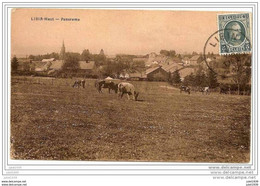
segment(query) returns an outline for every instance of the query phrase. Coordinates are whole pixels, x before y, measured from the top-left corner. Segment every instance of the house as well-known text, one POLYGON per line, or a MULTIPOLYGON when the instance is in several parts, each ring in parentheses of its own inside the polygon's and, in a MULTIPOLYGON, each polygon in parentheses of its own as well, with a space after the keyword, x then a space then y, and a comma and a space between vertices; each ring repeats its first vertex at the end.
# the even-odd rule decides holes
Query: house
POLYGON ((149 59, 148 58, 142 57, 136 57, 138 58, 133 58, 133 62, 142 62, 147 63, 145 62, 149 59))
POLYGON ((116 55, 106 55, 106 60, 113 62, 118 62, 116 59, 116 55))
POLYGON ((189 66, 190 64, 190 58, 186 57, 185 56, 182 60, 182 61, 184 65, 185 66, 189 66))
POLYGON ((35 72, 43 72, 47 70, 48 68, 47 69, 48 65, 47 67, 47 62, 37 61, 32 61, 32 64, 34 65, 32 65, 35 72))
POLYGON ((178 63, 174 63, 170 65, 163 65, 162 67, 165 71, 169 73, 173 73, 173 72, 182 68, 184 67, 178 63))
POLYGON ((182 66, 182 62, 180 58, 176 57, 168 57, 163 59, 165 60, 163 61, 161 61, 160 65, 168 65, 177 64, 181 64, 182 66))
POLYGON ((32 62, 32 60, 28 59, 18 59, 18 64, 17 71, 34 71, 34 66, 32 62))
POLYGON ((158 66, 160 67, 155 67, 147 69, 146 72, 147 79, 151 81, 155 80, 156 81, 167 81, 167 80, 169 77, 169 73, 162 68, 162 66, 158 66))
POLYGON ((158 55, 154 52, 150 53, 149 56, 148 54, 149 58, 154 58, 158 55))
POLYGON ((202 60, 202 56, 198 55, 196 55, 191 58, 190 59, 190 65, 198 65, 198 62, 199 64, 202 60))
POLYGON ((106 55, 106 59, 110 59, 109 60, 117 58, 116 57, 116 55, 106 55))
POLYGON ((130 75, 128 73, 124 72, 120 74, 119 77, 121 79, 129 79, 130 77, 130 75))
POLYGON ((147 78, 147 76, 145 72, 135 72, 133 73, 129 73, 129 79, 132 80, 140 80, 138 81, 142 80, 146 80, 147 78))
POLYGON ((52 58, 48 59, 42 59, 42 62, 51 62, 55 61, 55 58, 52 58))
POLYGON ((64 62, 63 60, 56 60, 51 62, 51 66, 48 68, 51 70, 57 70, 55 71, 60 70, 61 70, 64 62))
POLYGON ((180 69, 179 68, 179 72, 181 79, 185 79, 184 78, 192 73, 195 73, 196 72, 196 68, 188 67, 180 69))
POLYGON ((85 75, 89 75, 92 74, 95 67, 95 62, 93 61, 79 61, 79 67, 78 72, 85 75))
POLYGON ((158 63, 159 64, 165 62, 168 57, 163 55, 156 55, 156 53, 152 52, 154 53, 151 53, 149 54, 149 58, 144 62, 146 62, 145 65, 147 67, 152 67, 150 66, 154 63, 158 63))
POLYGON ((183 63, 181 59, 177 57, 175 57, 171 58, 171 59, 173 63, 178 63, 179 65, 183 65, 183 63))

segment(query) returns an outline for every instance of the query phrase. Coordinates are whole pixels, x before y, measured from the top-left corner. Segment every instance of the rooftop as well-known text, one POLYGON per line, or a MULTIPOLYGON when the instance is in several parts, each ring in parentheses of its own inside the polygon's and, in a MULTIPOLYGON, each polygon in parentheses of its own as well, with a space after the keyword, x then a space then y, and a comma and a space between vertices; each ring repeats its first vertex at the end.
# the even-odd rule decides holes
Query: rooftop
POLYGON ((88 70, 92 70, 94 68, 95 64, 95 62, 93 61, 87 61, 89 62, 83 61, 79 61, 79 68, 81 69, 88 70))

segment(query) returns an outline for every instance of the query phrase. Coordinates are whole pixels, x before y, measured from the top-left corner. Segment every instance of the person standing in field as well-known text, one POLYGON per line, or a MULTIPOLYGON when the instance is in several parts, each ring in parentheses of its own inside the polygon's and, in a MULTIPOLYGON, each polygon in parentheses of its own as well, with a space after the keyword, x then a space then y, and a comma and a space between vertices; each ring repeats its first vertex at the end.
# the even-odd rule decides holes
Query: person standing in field
POLYGON ((84 79, 82 80, 81 81, 82 87, 85 88, 85 79, 84 79))

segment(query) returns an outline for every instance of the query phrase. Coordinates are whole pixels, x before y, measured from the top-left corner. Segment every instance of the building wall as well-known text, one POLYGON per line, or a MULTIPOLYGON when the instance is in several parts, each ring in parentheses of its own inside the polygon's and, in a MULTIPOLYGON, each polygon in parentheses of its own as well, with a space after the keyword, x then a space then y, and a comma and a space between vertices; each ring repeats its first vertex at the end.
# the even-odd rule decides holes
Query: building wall
POLYGON ((180 70, 179 69, 180 76, 181 78, 185 78, 186 76, 192 74, 190 73, 195 73, 195 69, 193 68, 184 68, 180 70))
POLYGON ((163 68, 159 68, 157 69, 152 72, 148 74, 147 75, 147 79, 150 81, 157 81, 155 80, 163 81, 167 81, 169 77, 169 73, 162 69, 163 68))
POLYGON ((196 60, 190 60, 190 65, 197 65, 198 63, 198 61, 196 60))

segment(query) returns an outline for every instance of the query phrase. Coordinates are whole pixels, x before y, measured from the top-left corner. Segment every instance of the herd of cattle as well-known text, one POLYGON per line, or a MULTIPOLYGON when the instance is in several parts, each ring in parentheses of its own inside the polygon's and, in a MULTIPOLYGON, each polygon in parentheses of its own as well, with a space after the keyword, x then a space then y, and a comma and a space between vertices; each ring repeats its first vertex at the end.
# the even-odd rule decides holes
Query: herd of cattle
MULTIPOLYGON (((100 80, 96 80, 95 82, 95 86, 100 94, 101 92, 102 94, 102 89, 107 87, 109 94, 111 90, 115 92, 118 96, 122 98, 124 94, 126 94, 129 100, 131 95, 132 97, 136 102, 139 94, 139 92, 137 92, 133 84, 126 82, 117 82, 112 80, 108 80, 102 79, 100 80)), ((210 87, 199 87, 195 90, 192 90, 193 91, 197 92, 201 92, 202 94, 209 95, 210 93, 210 87)), ((231 90, 231 87, 229 86, 220 86, 219 89, 219 93, 222 94, 230 94, 231 90)), ((76 80, 72 86, 74 88, 79 88, 82 86, 84 89, 85 87, 85 81, 84 79, 82 80, 76 80)), ((184 92, 188 94, 192 93, 191 92, 191 89, 189 86, 182 86, 184 85, 180 86, 180 93, 184 92)))
MULTIPOLYGON (((180 93, 185 92, 189 94, 191 93, 191 88, 187 86, 182 86, 184 85, 180 86, 180 93)), ((201 92, 202 92, 203 95, 205 93, 207 96, 210 92, 210 91, 209 87, 199 87, 198 91, 201 92)))
MULTIPOLYGON (((116 94, 117 92, 119 97, 120 95, 121 99, 125 93, 126 94, 129 100, 131 95, 136 102, 139 94, 140 93, 136 91, 134 85, 130 84, 132 83, 124 82, 116 83, 116 82, 108 80, 98 80, 95 82, 95 86, 100 94, 101 92, 102 94, 102 88, 107 88, 109 92, 109 94, 112 89, 116 94)), ((85 80, 76 80, 72 86, 74 88, 79 88, 82 86, 84 89, 85 87, 85 80)))

